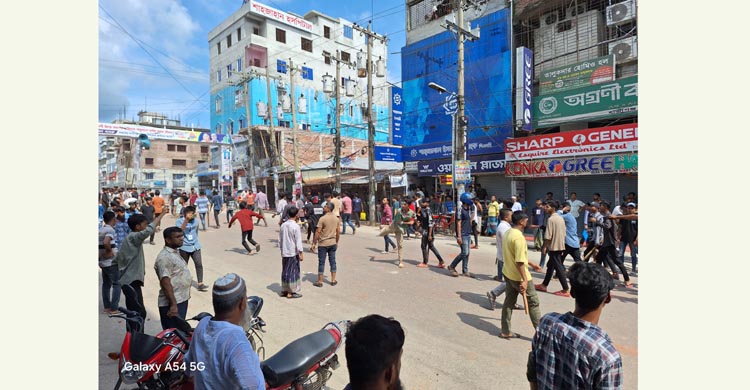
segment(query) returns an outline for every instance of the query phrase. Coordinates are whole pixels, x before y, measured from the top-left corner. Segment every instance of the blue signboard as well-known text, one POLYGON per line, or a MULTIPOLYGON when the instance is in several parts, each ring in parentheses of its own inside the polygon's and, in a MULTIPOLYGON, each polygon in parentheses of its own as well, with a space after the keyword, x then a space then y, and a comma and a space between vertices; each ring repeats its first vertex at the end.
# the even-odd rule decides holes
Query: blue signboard
POLYGON ((375 161, 381 161, 402 162, 402 154, 401 148, 397 147, 379 146, 375 146, 375 161))
POLYGON ((403 89, 398 87, 392 87, 391 92, 391 125, 392 139, 391 143, 395 145, 403 145, 402 129, 403 113, 403 89))
MULTIPOLYGON (((402 148, 402 157, 403 161, 419 161, 451 157, 451 141, 446 142, 441 142, 402 148)), ((466 145, 467 156, 472 156, 504 153, 504 148, 496 138, 486 137, 478 137, 469 140, 466 145)))
POLYGON ((153 182, 154 187, 155 186, 164 186, 166 185, 166 181, 162 180, 157 180, 153 182))
MULTIPOLYGON (((472 174, 479 173, 505 173, 505 154, 495 154, 493 155, 479 156, 470 159, 472 174)), ((417 164, 418 170, 418 176, 432 176, 452 174, 452 164, 450 159, 421 161, 417 164)))

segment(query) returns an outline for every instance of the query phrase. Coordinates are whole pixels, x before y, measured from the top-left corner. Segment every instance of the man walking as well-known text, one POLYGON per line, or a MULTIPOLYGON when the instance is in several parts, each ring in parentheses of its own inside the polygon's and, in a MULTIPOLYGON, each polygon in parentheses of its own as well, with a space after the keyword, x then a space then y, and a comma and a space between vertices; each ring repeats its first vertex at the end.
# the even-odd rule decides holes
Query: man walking
POLYGON ((393 222, 397 246, 398 258, 398 267, 403 269, 403 247, 404 235, 407 231, 409 227, 415 224, 415 214, 409 207, 409 200, 404 200, 401 205, 401 209, 395 212, 393 222))
POLYGON ((487 206, 488 212, 488 220, 487 235, 491 236, 495 235, 498 228, 498 218, 500 207, 499 203, 498 203, 495 195, 491 195, 490 202, 487 206))
POLYGON ((519 211, 512 214, 513 227, 504 234, 502 242, 504 263, 503 268, 503 276, 506 282, 505 298, 502 309, 501 322, 501 333, 499 337, 506 339, 517 338, 521 336, 511 332, 511 322, 512 312, 516 305, 519 293, 528 295, 529 314, 534 329, 538 325, 541 314, 539 306, 539 299, 535 290, 531 275, 528 269, 529 265, 537 271, 541 271, 541 267, 528 260, 527 251, 527 244, 523 233, 529 220, 525 213, 519 211))
POLYGON ((444 268, 444 261, 434 245, 433 229, 434 225, 434 221, 430 207, 429 208, 430 199, 425 196, 421 201, 421 206, 418 217, 418 220, 421 231, 421 245, 423 261, 417 267, 426 268, 428 267, 429 250, 433 252, 439 261, 438 268, 444 268))
POLYGON ((607 262, 612 270, 612 277, 616 279, 620 279, 614 267, 617 266, 622 273, 624 278, 624 285, 627 289, 633 286, 626 269, 616 253, 616 228, 613 220, 607 217, 610 215, 610 205, 606 202, 602 202, 600 206, 602 210, 601 218, 597 219, 593 218, 588 222, 594 226, 602 229, 603 237, 596 260, 599 263, 607 262))
POLYGON ((323 208, 324 215, 319 219, 311 248, 311 252, 315 252, 317 247, 318 259, 318 280, 313 285, 317 287, 322 287, 322 283, 325 266, 326 255, 330 263, 331 275, 331 286, 337 285, 336 276, 337 269, 336 264, 336 256, 337 246, 340 236, 338 225, 339 221, 332 213, 332 205, 327 202, 323 208))
POLYGON ((259 188, 255 200, 255 210, 261 217, 256 220, 256 224, 260 223, 261 219, 263 220, 264 226, 268 226, 266 221, 264 217, 264 211, 270 208, 267 195, 259 188))
MULTIPOLYGON (((619 239, 619 261, 624 264, 624 254, 626 246, 629 247, 632 265, 632 273, 637 274, 637 252, 638 248, 637 244, 638 238, 638 220, 631 220, 619 219, 620 229, 618 229, 619 239)), ((629 215, 633 214, 636 207, 636 203, 630 202, 626 204, 624 215, 629 215)))
POLYGON ((607 333, 599 327, 598 323, 605 305, 611 302, 611 291, 614 286, 612 279, 602 267, 589 263, 576 263, 571 266, 569 274, 571 286, 571 293, 575 300, 575 311, 561 314, 555 312, 546 314, 541 320, 532 341, 532 349, 529 355, 527 367, 527 377, 531 389, 549 390, 560 389, 621 389, 623 374, 622 359, 607 333))
POLYGON ((352 235, 356 234, 356 229, 355 225, 351 221, 352 205, 352 201, 350 197, 344 192, 341 200, 342 210, 341 218, 342 216, 343 229, 342 234, 345 234, 347 225, 349 225, 352 229, 352 235))
POLYGON ((223 208, 223 198, 219 195, 218 191, 214 190, 213 195, 211 199, 211 203, 213 210, 215 220, 216 224, 215 228, 219 229, 220 225, 219 220, 219 215, 223 208))
MULTIPOLYGON (((496 255, 496 259, 498 275, 496 279, 501 283, 495 288, 487 292, 486 294, 488 298, 491 310, 495 310, 497 297, 504 293, 506 289, 506 282, 503 281, 503 275, 502 270, 504 266, 504 261, 503 246, 502 244, 504 235, 512 228, 511 224, 513 211, 507 208, 502 208, 500 212, 501 219, 496 237, 497 250, 496 255)), ((513 308, 522 309, 521 305, 515 304, 513 308)))
POLYGON ((227 210, 226 211, 226 216, 227 224, 229 224, 230 220, 233 216, 238 204, 234 197, 232 197, 230 193, 226 193, 224 199, 226 206, 227 210))
MULTIPOLYGON (((206 217, 209 207, 209 201, 204 190, 199 190, 199 196, 191 206, 194 206, 199 216, 203 231, 206 231, 206 217)), ((210 219, 208 222, 210 228, 210 219)))
POLYGON ((240 211, 232 217, 228 224, 228 228, 231 228, 235 220, 239 220, 241 228, 242 234, 241 238, 242 246, 248 251, 248 255, 252 254, 252 249, 248 246, 246 241, 248 241, 256 248, 256 253, 260 251, 260 244, 253 240, 253 234, 254 227, 253 222, 253 217, 260 216, 256 212, 248 208, 247 204, 244 201, 239 204, 240 211))
POLYGON ((287 211, 287 219, 281 226, 279 234, 279 247, 281 248, 282 262, 281 287, 282 288, 281 295, 289 299, 303 297, 299 292, 301 290, 300 275, 300 262, 303 261, 303 250, 300 227, 297 223, 298 215, 298 210, 296 206, 291 206, 287 211))
POLYGON ((177 322, 172 319, 176 316, 186 319, 192 281, 192 276, 186 263, 180 255, 178 250, 183 244, 184 234, 180 228, 173 226, 165 229, 163 233, 165 246, 157 256, 154 267, 157 277, 160 282, 160 288, 158 296, 158 305, 162 329, 174 328, 178 327, 177 322))
POLYGON ((577 232, 577 223, 576 219, 572 214, 570 202, 565 202, 564 201, 562 211, 557 213, 561 215, 565 223, 566 234, 565 235, 565 250, 561 259, 561 263, 564 264, 565 257, 570 254, 574 261, 578 262, 582 261, 580 253, 580 241, 577 232))
MULTIPOLYGON (((384 197, 382 201, 382 214, 380 223, 381 232, 386 226, 390 231, 390 226, 393 220, 393 214, 387 197, 384 197)), ((388 235, 388 231, 385 231, 385 234, 383 235, 385 244, 385 248, 382 254, 388 254, 389 244, 394 248, 398 247, 397 246, 388 235)))
POLYGON ((199 229, 198 222, 195 218, 195 206, 187 206, 184 210, 184 215, 176 220, 175 225, 183 231, 184 235, 183 244, 179 249, 179 254, 187 264, 190 258, 194 260, 198 285, 197 289, 200 291, 205 291, 209 288, 203 282, 203 271, 201 245, 198 239, 198 233, 199 229))
POLYGON ((354 197, 352 200, 352 207, 353 219, 354 217, 356 227, 359 228, 360 226, 360 214, 362 211, 363 202, 358 193, 356 192, 354 193, 354 197))
POLYGON ((549 253, 549 262, 544 280, 541 284, 535 286, 536 290, 546 292, 554 272, 557 272, 558 278, 562 286, 562 290, 554 293, 554 295, 566 297, 570 297, 565 268, 562 263, 562 256, 565 251, 565 241, 566 231, 565 222, 557 212, 559 206, 559 202, 554 200, 544 202, 545 211, 549 216, 547 222, 547 227, 545 231, 544 242, 542 249, 542 254, 549 253))
POLYGON ((324 215, 324 207, 321 206, 320 202, 320 198, 317 196, 312 196, 308 201, 305 206, 305 213, 307 217, 307 236, 305 242, 310 243, 311 234, 314 239, 314 234, 317 230, 320 218, 324 215))
POLYGON ((462 204, 461 209, 457 211, 456 222, 457 226, 456 228, 457 244, 461 247, 461 251, 447 268, 453 277, 459 277, 455 267, 462 261, 462 272, 463 276, 474 277, 468 270, 468 266, 470 251, 470 244, 472 232, 472 227, 471 208, 473 204, 473 197, 470 193, 466 192, 459 197, 462 204))
POLYGON ((119 274, 117 264, 113 262, 117 254, 117 250, 114 226, 116 222, 115 213, 106 210, 103 214, 103 225, 99 229, 98 235, 99 243, 99 266, 102 272, 102 300, 105 314, 118 314, 120 291, 119 274))

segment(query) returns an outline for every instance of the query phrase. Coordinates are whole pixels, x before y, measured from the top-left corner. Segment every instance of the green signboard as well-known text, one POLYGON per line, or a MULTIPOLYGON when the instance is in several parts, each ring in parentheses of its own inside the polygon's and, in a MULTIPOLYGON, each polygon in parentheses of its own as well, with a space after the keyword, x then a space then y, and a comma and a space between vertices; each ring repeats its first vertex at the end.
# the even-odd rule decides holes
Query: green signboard
POLYGON ((612 81, 615 79, 615 64, 614 55, 609 55, 560 67, 547 70, 540 72, 539 77, 540 83, 539 94, 544 95, 561 92, 574 89, 612 81))
POLYGON ((535 128, 553 126, 566 122, 602 119, 634 115, 637 111, 638 90, 637 75, 611 82, 598 84, 586 87, 534 98, 534 116, 535 128))

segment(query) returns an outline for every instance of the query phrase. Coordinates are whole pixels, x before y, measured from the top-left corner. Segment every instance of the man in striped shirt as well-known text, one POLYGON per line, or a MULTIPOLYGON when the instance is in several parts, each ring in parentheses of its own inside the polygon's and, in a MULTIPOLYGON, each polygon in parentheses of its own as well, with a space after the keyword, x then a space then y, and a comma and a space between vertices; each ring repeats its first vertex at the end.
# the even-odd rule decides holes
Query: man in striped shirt
POLYGON ((532 346, 527 365, 527 378, 532 389, 621 389, 623 372, 621 357, 606 332, 597 325, 605 305, 611 301, 610 290, 615 286, 612 278, 604 268, 596 264, 580 262, 575 262, 567 273, 571 284, 571 294, 575 301, 575 310, 566 314, 550 313, 542 317, 532 342, 532 346))

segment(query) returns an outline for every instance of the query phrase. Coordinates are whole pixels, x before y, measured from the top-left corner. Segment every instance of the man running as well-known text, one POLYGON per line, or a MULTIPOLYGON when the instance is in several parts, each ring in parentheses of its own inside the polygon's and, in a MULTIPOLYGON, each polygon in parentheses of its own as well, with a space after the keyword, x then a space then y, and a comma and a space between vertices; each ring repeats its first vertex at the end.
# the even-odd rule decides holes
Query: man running
POLYGON ((232 217, 228 224, 228 228, 231 228, 235 220, 239 220, 241 228, 242 234, 241 238, 242 246, 248 251, 248 255, 252 254, 252 249, 248 246, 246 241, 248 241, 256 248, 256 253, 260 251, 260 244, 253 240, 253 234, 254 227, 253 222, 253 217, 259 217, 259 214, 254 211, 249 209, 245 201, 239 203, 240 211, 232 217))
POLYGON ((197 289, 200 291, 205 291, 209 288, 203 282, 203 271, 201 245, 198 239, 199 224, 195 218, 196 206, 186 206, 184 209, 184 215, 176 220, 175 226, 180 227, 184 234, 183 245, 178 249, 181 256, 187 264, 190 258, 194 260, 198 285, 197 289))

